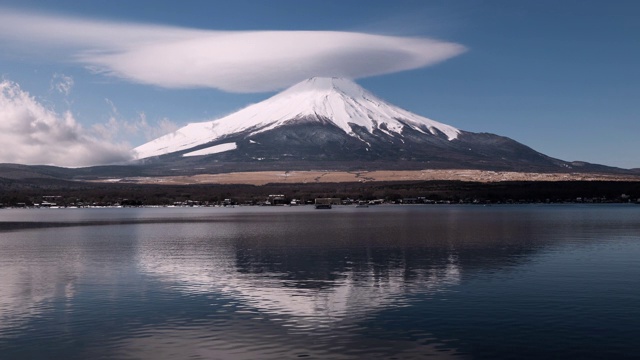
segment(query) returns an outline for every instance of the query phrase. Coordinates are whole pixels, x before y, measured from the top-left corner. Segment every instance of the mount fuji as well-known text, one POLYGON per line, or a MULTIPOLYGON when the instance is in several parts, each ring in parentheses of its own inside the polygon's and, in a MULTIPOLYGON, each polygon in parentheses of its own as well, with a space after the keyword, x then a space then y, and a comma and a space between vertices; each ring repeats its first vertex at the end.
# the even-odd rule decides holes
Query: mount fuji
POLYGON ((145 164, 159 163, 190 166, 195 165, 205 167, 233 164, 243 170, 288 169, 398 169, 453 168, 496 170, 563 172, 580 165, 582 171, 589 170, 590 164, 567 162, 549 157, 511 139, 493 134, 468 132, 415 114, 388 103, 348 79, 315 77, 301 82, 268 99, 216 120, 191 124, 133 149, 139 162, 145 164))

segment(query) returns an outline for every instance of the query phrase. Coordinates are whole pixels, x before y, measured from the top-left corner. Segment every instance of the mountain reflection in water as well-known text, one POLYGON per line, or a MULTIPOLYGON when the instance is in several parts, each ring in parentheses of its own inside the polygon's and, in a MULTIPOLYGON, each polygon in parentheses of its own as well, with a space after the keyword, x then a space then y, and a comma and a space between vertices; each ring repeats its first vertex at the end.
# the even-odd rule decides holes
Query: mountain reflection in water
POLYGON ((639 251, 639 209, 627 207, 526 206, 496 207, 446 206, 387 206, 364 209, 340 207, 325 213, 308 208, 154 209, 39 211, 0 214, 0 244, 3 275, 0 284, 0 347, 7 358, 41 357, 89 358, 285 358, 302 356, 342 358, 380 357, 417 358, 427 355, 486 358, 619 355, 637 347, 629 331, 640 316, 633 304, 640 298, 631 281, 640 270, 634 261, 639 251), (607 348, 597 347, 603 343, 593 328, 607 328, 607 348), (589 318, 578 318, 588 310, 589 318), (52 225, 40 228, 45 220, 52 225))

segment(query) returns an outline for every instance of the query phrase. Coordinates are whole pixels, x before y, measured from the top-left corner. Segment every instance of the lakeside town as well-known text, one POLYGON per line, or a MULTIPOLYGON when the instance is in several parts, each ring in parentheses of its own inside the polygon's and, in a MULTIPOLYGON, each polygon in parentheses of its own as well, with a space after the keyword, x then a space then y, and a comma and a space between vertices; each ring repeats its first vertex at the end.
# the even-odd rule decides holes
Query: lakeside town
POLYGON ((207 201, 191 200, 177 201, 167 204, 161 204, 145 203, 139 200, 122 199, 114 202, 90 202, 79 199, 71 200, 59 195, 42 195, 39 202, 20 202, 12 204, 6 204, 0 203, 0 209, 23 208, 37 209, 107 208, 142 207, 224 207, 247 206, 314 206, 320 208, 327 204, 329 208, 334 205, 366 207, 380 205, 421 205, 463 204, 482 205, 505 204, 531 204, 584 203, 588 204, 609 203, 631 203, 640 204, 640 198, 634 198, 626 194, 622 194, 616 198, 599 197, 595 198, 579 197, 572 199, 557 200, 547 199, 534 201, 522 199, 518 200, 510 199, 503 201, 493 201, 470 198, 455 200, 436 200, 425 197, 415 197, 391 199, 387 198, 371 199, 360 199, 333 197, 306 199, 293 198, 282 194, 271 194, 259 200, 238 201, 232 198, 226 198, 220 201, 207 201))

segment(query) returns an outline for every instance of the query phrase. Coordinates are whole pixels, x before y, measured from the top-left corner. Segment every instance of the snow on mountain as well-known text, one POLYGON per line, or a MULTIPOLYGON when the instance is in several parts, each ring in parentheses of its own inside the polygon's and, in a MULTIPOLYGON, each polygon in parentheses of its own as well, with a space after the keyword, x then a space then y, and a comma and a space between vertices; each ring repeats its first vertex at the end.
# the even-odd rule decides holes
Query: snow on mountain
POLYGON ((208 155, 229 151, 237 149, 237 144, 234 142, 230 143, 221 144, 210 147, 183 154, 183 157, 195 156, 208 155))
POLYGON ((402 136, 403 128, 409 127, 421 133, 438 136, 444 134, 448 140, 456 139, 460 133, 458 129, 415 114, 390 104, 370 93, 350 80, 339 78, 326 78, 316 77, 301 82, 266 100, 249 106, 228 116, 216 120, 190 124, 173 132, 133 149, 139 159, 187 150, 234 134, 247 132, 249 136, 274 129, 281 126, 313 118, 319 121, 329 121, 347 134, 363 141, 352 129, 352 124, 361 127, 373 134, 375 129, 390 135, 402 136))

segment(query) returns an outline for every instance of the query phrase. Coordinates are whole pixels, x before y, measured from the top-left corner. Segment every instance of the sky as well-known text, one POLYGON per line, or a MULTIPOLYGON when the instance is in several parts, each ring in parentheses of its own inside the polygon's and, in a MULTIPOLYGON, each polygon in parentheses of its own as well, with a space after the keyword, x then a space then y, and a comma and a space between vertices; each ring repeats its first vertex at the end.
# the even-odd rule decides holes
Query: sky
POLYGON ((260 101, 297 82, 313 76, 338 76, 351 78, 376 95, 407 110, 463 130, 507 136, 552 157, 570 161, 578 160, 626 168, 640 168, 640 26, 638 1, 543 0, 337 1, 272 0, 194 1, 141 0, 137 1, 0 0, 0 144, 0 162, 84 166, 128 161, 132 148, 187 124, 218 118, 260 101))

